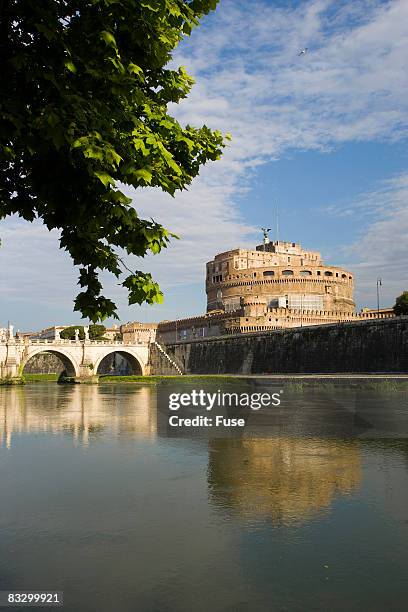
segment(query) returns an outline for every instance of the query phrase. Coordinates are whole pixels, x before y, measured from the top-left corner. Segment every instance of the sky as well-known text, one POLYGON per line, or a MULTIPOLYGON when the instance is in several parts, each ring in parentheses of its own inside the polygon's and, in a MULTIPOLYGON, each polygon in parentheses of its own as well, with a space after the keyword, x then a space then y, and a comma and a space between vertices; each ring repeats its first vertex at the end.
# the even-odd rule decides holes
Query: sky
MULTIPOLYGON (((396 296, 408 288, 408 71, 408 2, 404 0, 384 1, 314 0, 297 2, 262 0, 221 0, 218 8, 177 49, 172 63, 185 66, 196 82, 188 98, 170 110, 182 124, 206 125, 232 134, 232 139, 221 160, 207 165, 188 190, 173 198, 154 189, 126 189, 141 217, 153 218, 181 237, 158 255, 129 261, 133 268, 151 271, 166 295, 163 306, 127 306, 127 295, 115 279, 104 275, 105 294, 117 302, 121 321, 157 321, 205 313, 205 264, 219 252, 238 247, 253 247, 261 242, 260 226, 276 227, 276 210, 279 216, 279 239, 301 243, 307 249, 320 251, 327 264, 343 266, 355 273, 355 298, 358 309, 364 306, 376 307, 376 279, 382 277, 381 306, 393 306, 396 296), (309 48, 306 54, 298 56, 302 48, 309 48)), ((0 222, 0 326, 12 321, 16 329, 35 330, 56 324, 80 323, 80 316, 73 312, 73 300, 78 291, 77 272, 66 253, 58 250, 58 232, 49 232, 38 222, 31 224, 14 217, 0 222)))

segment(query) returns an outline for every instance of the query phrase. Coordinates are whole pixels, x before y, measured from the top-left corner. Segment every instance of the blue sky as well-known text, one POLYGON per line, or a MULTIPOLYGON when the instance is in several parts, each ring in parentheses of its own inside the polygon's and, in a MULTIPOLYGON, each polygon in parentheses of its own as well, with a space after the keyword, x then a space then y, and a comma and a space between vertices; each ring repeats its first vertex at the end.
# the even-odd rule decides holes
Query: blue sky
MULTIPOLYGON (((299 242, 313 250, 320 250, 326 262, 348 266, 356 275, 356 300, 358 307, 376 305, 376 277, 383 277, 382 303, 390 306, 401 291, 408 288, 408 156, 407 152, 408 82, 406 62, 408 55, 408 4, 406 0, 384 1, 313 0, 300 2, 221 0, 219 7, 177 50, 173 63, 184 65, 197 81, 189 98, 171 110, 181 122, 210 126, 231 132, 233 139, 221 161, 207 166, 189 190, 172 199, 152 189, 137 193, 128 189, 141 216, 154 217, 183 238, 158 256, 131 262, 133 267, 151 270, 166 294, 164 306, 128 307, 125 294, 110 277, 106 279, 106 293, 118 302, 121 320, 159 320, 198 314, 205 310, 204 274, 206 262, 217 252, 239 246, 252 246, 260 242, 259 225, 273 226, 276 202, 279 206, 280 238, 299 242), (299 58, 298 51, 308 46, 308 53, 299 58)), ((19 329, 36 329, 55 323, 65 324, 80 321, 72 311, 72 299, 76 292, 76 273, 68 257, 58 250, 56 231, 50 235, 38 224, 30 225, 11 218, 0 226, 3 245, 0 251, 0 325, 11 319, 19 329)))

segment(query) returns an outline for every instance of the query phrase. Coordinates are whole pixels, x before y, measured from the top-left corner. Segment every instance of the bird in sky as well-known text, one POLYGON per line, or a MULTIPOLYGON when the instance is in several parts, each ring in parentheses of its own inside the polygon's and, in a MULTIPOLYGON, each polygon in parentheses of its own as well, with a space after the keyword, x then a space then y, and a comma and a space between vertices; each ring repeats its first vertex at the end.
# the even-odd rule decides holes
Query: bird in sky
POLYGON ((308 48, 303 48, 298 54, 298 56, 306 55, 307 51, 308 53, 308 48))

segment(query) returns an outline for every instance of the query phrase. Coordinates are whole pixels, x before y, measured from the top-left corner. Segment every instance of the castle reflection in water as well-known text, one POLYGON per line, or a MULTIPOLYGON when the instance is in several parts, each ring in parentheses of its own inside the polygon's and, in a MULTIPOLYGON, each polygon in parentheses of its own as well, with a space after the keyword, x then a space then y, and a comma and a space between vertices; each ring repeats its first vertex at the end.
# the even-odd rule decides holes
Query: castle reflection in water
MULTIPOLYGON (((361 480, 361 453, 359 440, 343 440, 316 436, 302 437, 281 435, 269 438, 255 437, 247 438, 199 440, 200 447, 208 456, 208 493, 210 503, 221 512, 228 511, 249 520, 269 520, 277 524, 292 524, 309 520, 329 507, 337 496, 349 495, 359 487, 361 480)), ((122 385, 88 386, 32 385, 28 387, 0 388, 0 442, 3 447, 11 448, 20 435, 31 434, 72 435, 74 445, 86 446, 94 441, 124 437, 143 438, 157 444, 156 392, 154 388, 122 385)))
POLYGON ((209 460, 208 481, 211 500, 216 505, 221 507, 225 506, 246 519, 272 519, 273 523, 284 524, 296 523, 312 518, 317 512, 329 507, 336 495, 348 495, 358 488, 361 482, 361 465, 360 442, 356 440, 342 440, 311 438, 288 438, 282 437, 275 439, 213 440, 210 447, 209 460))

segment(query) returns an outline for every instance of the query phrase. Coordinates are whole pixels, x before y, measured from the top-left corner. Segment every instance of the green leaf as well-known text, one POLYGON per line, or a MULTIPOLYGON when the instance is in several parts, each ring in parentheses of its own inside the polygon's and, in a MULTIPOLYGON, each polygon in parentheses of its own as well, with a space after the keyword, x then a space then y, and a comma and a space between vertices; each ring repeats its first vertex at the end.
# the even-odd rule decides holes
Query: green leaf
POLYGON ((135 171, 134 170, 133 174, 136 178, 145 180, 144 181, 144 182, 150 184, 152 180, 152 173, 150 170, 146 169, 140 169, 135 171))
POLYGON ((158 12, 160 8, 157 2, 153 2, 153 0, 149 1, 151 2, 145 2, 147 1, 141 2, 141 6, 153 12, 158 12))
POLYGON ((76 73, 77 71, 77 69, 73 62, 70 60, 66 60, 64 63, 65 67, 72 73, 76 73))
POLYGON ((102 31, 101 33, 101 37, 107 45, 117 49, 117 46, 115 38, 111 32, 107 31, 102 31))
POLYGON ((189 36, 191 34, 192 30, 192 24, 187 22, 186 22, 183 27, 183 33, 189 36))
POLYGON ((110 175, 105 172, 98 171, 94 171, 94 175, 102 182, 105 187, 107 187, 110 185, 115 185, 115 183, 113 179, 110 175))
POLYGON ((135 74, 139 76, 143 76, 143 70, 137 65, 131 62, 130 62, 128 66, 128 69, 130 73, 135 74))

